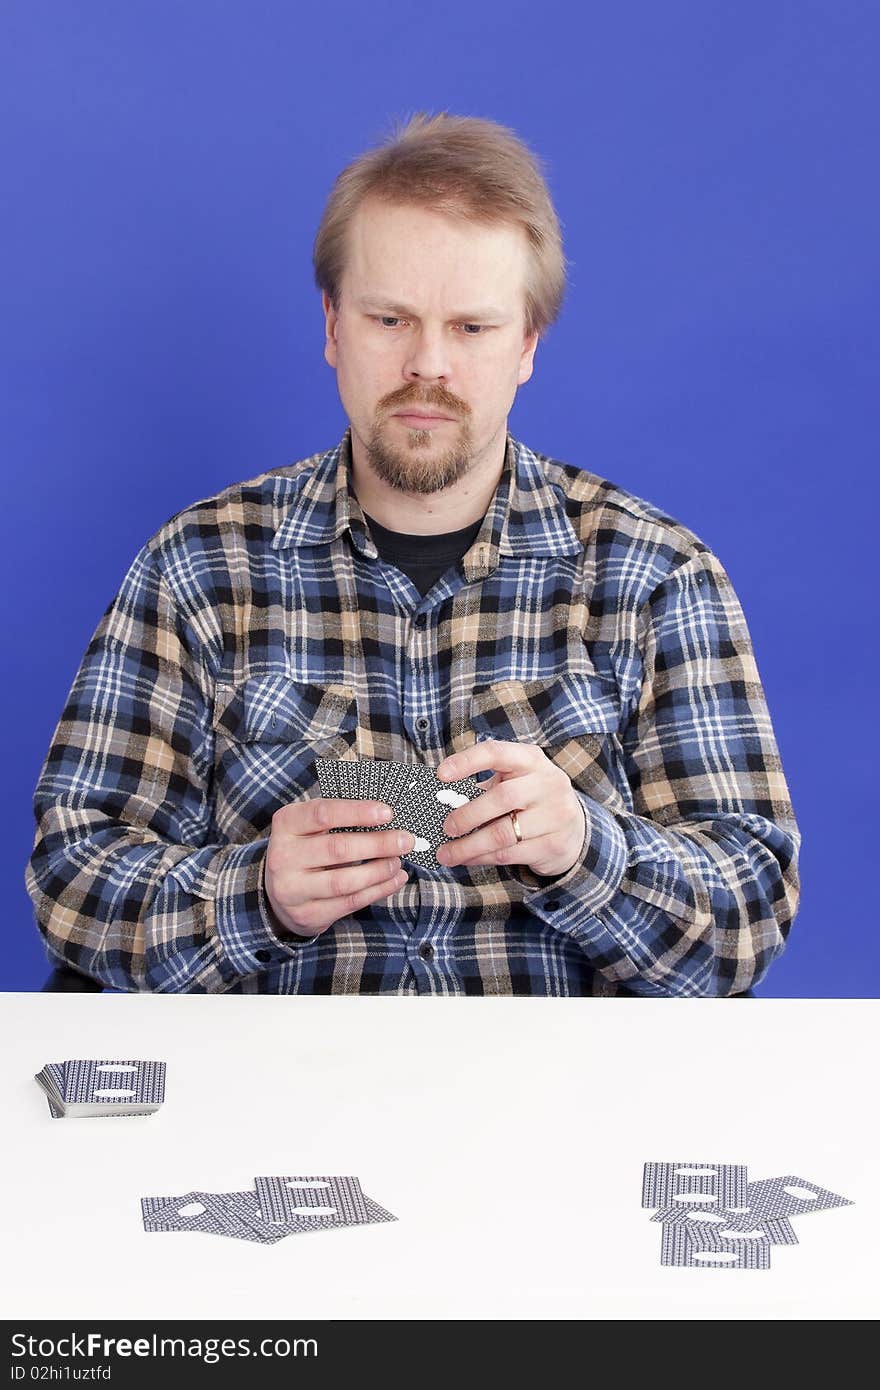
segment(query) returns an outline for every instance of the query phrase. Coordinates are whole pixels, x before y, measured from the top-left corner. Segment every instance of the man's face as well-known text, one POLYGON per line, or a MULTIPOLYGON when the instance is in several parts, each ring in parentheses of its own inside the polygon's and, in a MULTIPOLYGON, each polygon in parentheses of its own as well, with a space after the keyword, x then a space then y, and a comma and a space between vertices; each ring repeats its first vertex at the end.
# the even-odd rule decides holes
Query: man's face
POLYGON ((367 200, 352 219, 337 310, 323 296, 326 321, 325 359, 336 369, 340 399, 351 424, 356 466, 364 459, 384 482, 407 493, 432 493, 447 487, 484 462, 501 467, 507 418, 518 386, 529 379, 538 335, 525 336, 525 291, 529 246, 519 226, 476 224, 417 207, 367 200))

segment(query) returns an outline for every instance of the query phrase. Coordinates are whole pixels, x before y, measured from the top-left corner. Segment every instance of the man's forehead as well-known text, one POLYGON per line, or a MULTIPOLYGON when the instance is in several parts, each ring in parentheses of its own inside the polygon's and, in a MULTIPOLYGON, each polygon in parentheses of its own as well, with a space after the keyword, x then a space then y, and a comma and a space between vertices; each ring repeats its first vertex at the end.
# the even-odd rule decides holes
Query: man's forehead
POLYGON ((517 298, 524 285, 529 247, 523 230, 518 224, 480 222, 414 205, 367 200, 353 215, 349 229, 346 263, 353 289, 373 300, 399 300, 406 290, 411 298, 427 276, 433 281, 442 276, 452 288, 472 289, 468 296, 479 307, 500 311, 502 302, 517 298))

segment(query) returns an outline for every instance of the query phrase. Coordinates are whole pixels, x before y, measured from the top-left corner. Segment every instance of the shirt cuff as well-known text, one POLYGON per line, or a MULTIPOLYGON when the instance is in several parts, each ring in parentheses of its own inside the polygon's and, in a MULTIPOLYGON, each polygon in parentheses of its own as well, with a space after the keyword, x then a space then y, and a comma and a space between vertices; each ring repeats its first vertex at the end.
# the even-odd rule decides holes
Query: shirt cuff
POLYGON ((523 904, 548 925, 572 933, 581 929, 609 903, 619 890, 628 863, 628 848, 624 832, 613 816, 605 807, 575 789, 585 817, 586 833, 580 857, 564 875, 554 880, 541 879, 525 866, 520 866, 520 875, 528 890, 523 904))
POLYGON ((272 914, 263 883, 264 861, 268 840, 264 839, 237 847, 228 854, 218 875, 215 900, 216 927, 223 952, 237 974, 243 977, 264 971, 270 966, 290 959, 302 943, 296 937, 284 942, 275 933, 272 914))

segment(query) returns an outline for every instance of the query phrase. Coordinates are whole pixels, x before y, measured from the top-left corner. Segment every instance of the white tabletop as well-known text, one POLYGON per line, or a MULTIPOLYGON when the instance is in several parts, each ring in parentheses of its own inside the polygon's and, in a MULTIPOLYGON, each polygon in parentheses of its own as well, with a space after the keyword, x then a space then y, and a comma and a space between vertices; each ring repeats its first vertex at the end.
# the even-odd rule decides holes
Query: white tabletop
POLYGON ((880 1312, 880 1155, 877 1090, 880 1001, 695 1001, 241 997, 8 994, 2 996, 3 1224, 0 1300, 6 1318, 393 1318, 738 1319, 875 1318, 880 1312), (750 1179, 794 1174, 850 1198, 855 1205, 793 1218, 799 1245, 773 1247, 770 1271, 662 1268, 659 1227, 640 1206, 642 1166, 647 1161, 747 1163, 750 1179), (140 1197, 249 1188, 257 1175, 355 1174, 366 1193, 400 1218, 392 1223, 291 1236, 270 1247, 199 1233, 146 1234, 141 1224, 140 1197), (167 1061, 166 1104, 150 1118, 52 1120, 33 1075, 46 1062, 74 1057, 155 1058, 167 1061))

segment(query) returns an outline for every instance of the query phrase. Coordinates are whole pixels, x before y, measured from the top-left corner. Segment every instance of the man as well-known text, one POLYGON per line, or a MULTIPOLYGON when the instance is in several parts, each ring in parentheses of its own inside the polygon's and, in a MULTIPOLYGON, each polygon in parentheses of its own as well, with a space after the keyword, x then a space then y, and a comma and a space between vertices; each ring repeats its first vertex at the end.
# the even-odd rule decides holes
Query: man
POLYGON ((487 121, 418 116, 389 143, 355 161, 336 181, 315 244, 315 273, 324 298, 326 350, 351 427, 337 448, 224 491, 176 516, 142 550, 90 643, 36 790, 37 839, 26 877, 50 956, 114 988, 163 991, 706 996, 745 993, 780 953, 797 906, 799 838, 744 620, 723 567, 690 530, 590 472, 549 460, 508 437, 507 418, 518 387, 531 377, 538 338, 558 314, 565 276, 558 222, 536 161, 512 133, 487 121), (484 794, 450 812, 436 870, 408 860, 414 836, 389 827, 391 807, 317 795, 316 758, 395 759, 434 766, 442 780, 481 776, 484 794))

